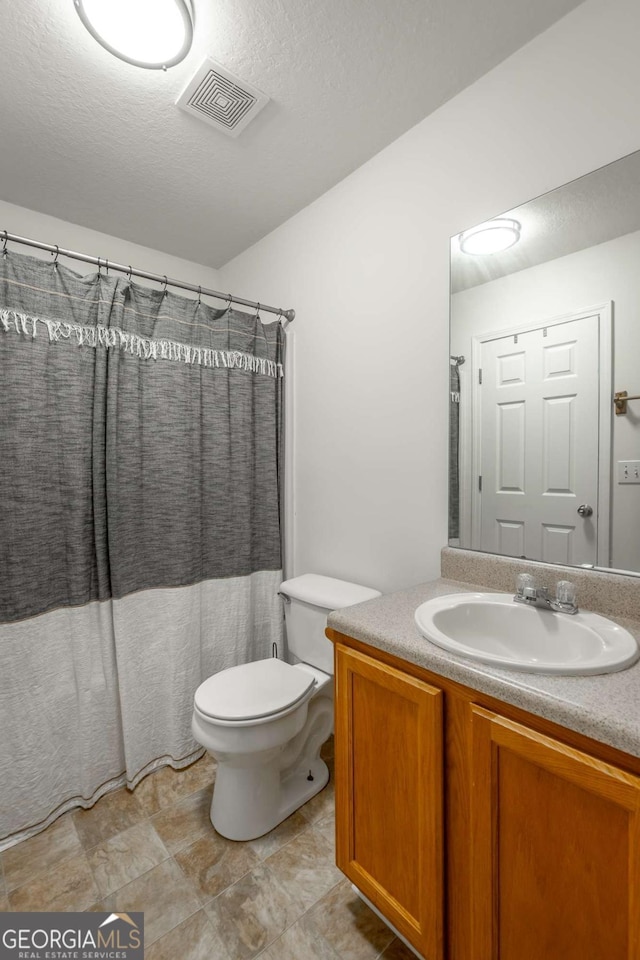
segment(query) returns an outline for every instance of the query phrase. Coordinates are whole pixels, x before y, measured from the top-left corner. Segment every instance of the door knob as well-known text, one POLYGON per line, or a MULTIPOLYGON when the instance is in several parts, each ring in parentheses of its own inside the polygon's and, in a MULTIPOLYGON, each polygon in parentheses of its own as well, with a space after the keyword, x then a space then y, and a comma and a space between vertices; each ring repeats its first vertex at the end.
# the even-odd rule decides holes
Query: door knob
POLYGON ((593 513, 593 509, 590 505, 586 504, 581 504, 577 509, 577 513, 584 518, 590 517, 593 513))

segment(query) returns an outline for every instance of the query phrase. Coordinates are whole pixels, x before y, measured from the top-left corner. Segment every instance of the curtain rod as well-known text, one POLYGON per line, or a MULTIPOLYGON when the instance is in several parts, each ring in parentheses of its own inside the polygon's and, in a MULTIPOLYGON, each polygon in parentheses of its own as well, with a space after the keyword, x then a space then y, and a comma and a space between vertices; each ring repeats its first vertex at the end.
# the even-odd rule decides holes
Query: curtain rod
POLYGON ((145 279, 160 283, 165 287, 170 286, 223 300, 233 303, 254 308, 279 315, 291 323, 295 317, 295 310, 291 309, 286 310, 195 285, 163 276, 135 269, 130 266, 115 263, 105 258, 95 257, 62 248, 57 245, 53 245, 18 236, 3 230, 0 234, 5 249, 8 242, 23 244, 55 254, 56 259, 61 256, 96 265, 100 270, 103 266, 106 271, 112 270, 145 279))

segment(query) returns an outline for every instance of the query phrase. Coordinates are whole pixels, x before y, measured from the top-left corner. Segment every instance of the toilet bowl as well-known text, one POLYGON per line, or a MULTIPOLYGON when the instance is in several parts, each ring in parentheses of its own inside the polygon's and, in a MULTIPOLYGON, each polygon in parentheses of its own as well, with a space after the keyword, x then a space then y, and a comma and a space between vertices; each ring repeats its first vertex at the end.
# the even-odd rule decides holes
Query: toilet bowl
POLYGON ((328 784, 329 770, 320 756, 320 748, 333 730, 333 649, 324 632, 328 611, 380 596, 378 591, 340 580, 308 574, 284 582, 279 590, 284 599, 289 654, 300 659, 292 665, 275 657, 229 668, 205 680, 195 692, 192 725, 193 736, 218 760, 211 809, 211 822, 218 833, 232 840, 251 840, 268 832, 328 784))

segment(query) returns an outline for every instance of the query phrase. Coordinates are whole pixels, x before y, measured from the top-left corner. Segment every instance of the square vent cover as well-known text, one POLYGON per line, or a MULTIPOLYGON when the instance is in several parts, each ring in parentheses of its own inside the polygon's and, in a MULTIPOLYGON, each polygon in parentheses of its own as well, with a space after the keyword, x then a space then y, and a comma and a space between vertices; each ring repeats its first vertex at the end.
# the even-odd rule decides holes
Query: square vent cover
POLYGON ((205 122, 231 137, 236 137, 270 100, 254 87, 236 77, 213 60, 206 59, 175 103, 179 108, 205 122))

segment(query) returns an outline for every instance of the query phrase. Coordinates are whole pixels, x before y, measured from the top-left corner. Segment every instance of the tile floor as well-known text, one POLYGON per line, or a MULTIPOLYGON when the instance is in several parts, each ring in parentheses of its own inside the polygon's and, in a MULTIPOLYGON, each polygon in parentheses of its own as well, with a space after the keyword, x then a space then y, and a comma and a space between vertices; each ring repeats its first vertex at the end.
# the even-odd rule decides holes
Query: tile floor
MULTIPOLYGON (((145 911, 145 960, 349 960, 414 960, 413 955, 355 895, 334 863, 334 803, 333 782, 267 836, 246 843, 231 842, 215 833, 208 816, 216 765, 207 755, 182 772, 164 768, 144 779, 132 793, 123 788, 106 796, 90 810, 66 813, 44 832, 0 854, 0 910, 145 911)), ((333 745, 330 739, 322 750, 331 769, 333 745)))

